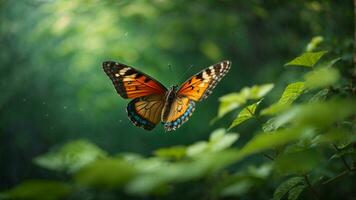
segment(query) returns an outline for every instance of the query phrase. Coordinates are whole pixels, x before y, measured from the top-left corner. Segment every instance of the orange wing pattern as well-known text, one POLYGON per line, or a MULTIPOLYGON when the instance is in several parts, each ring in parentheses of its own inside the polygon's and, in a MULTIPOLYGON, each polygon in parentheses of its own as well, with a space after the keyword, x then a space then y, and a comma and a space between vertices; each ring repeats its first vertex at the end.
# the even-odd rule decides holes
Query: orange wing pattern
POLYGON ((213 89, 215 88, 217 84, 226 74, 229 70, 231 65, 231 61, 223 61, 205 69, 193 76, 185 82, 181 86, 178 91, 178 95, 182 95, 187 97, 195 101, 200 101, 206 98, 211 94, 213 89))
POLYGON ((135 99, 130 102, 127 107, 127 111, 129 118, 133 123, 135 125, 139 127, 141 127, 147 130, 152 130, 155 126, 155 125, 159 123, 161 119, 161 115, 164 104, 164 96, 160 95, 149 95, 151 96, 147 96, 135 99))
POLYGON ((163 85, 154 79, 147 75, 137 70, 132 67, 119 63, 111 61, 107 61, 103 63, 103 68, 105 72, 109 77, 112 81, 118 94, 124 98, 137 98, 149 95, 156 94, 160 94, 164 95, 167 90, 163 85))
POLYGON ((183 123, 187 121, 192 114, 195 109, 195 104, 193 100, 191 100, 187 97, 181 96, 177 96, 172 102, 164 107, 162 113, 162 118, 161 120, 164 125, 166 131, 170 131, 175 130, 180 127, 183 123))

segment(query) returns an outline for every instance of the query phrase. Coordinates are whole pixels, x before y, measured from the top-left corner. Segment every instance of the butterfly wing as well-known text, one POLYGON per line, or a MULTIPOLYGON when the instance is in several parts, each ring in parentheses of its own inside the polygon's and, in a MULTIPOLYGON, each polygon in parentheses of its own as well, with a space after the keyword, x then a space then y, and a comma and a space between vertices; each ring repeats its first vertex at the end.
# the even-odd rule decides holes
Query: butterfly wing
POLYGON ((164 94, 167 90, 163 85, 151 77, 127 65, 111 61, 107 61, 103 63, 103 68, 105 72, 109 77, 112 81, 117 92, 121 97, 126 98, 137 98, 149 95, 156 94, 164 94))
POLYGON ((155 95, 151 95, 138 98, 134 99, 128 104, 127 109, 128 116, 132 123, 137 126, 143 128, 147 130, 151 130, 154 128, 156 124, 160 122, 161 119, 161 115, 164 104, 164 97, 165 96, 153 94, 155 95))
POLYGON ((182 84, 177 93, 178 95, 185 96, 195 101, 200 101, 206 98, 211 94, 213 89, 215 88, 217 84, 226 74, 229 70, 231 65, 231 61, 222 61, 205 69, 193 76, 185 82, 182 84))
POLYGON ((187 121, 192 114, 195 109, 195 102, 187 97, 183 96, 178 96, 175 98, 164 107, 162 113, 162 124, 163 124, 166 131, 170 131, 175 130, 180 127, 183 123, 187 121))

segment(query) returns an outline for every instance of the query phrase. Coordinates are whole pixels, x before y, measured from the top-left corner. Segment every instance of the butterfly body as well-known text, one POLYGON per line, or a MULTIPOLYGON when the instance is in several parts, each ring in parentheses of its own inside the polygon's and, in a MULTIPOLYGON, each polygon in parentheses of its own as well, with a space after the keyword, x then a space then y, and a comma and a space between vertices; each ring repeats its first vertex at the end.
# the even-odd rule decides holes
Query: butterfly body
POLYGON ((103 67, 105 72, 112 81, 118 94, 124 98, 134 99, 127 105, 127 110, 128 116, 134 125, 141 127, 147 130, 151 130, 160 122, 163 124, 166 131, 176 130, 178 128, 189 119, 195 109, 195 102, 206 98, 212 91, 212 90, 221 79, 229 70, 231 62, 227 61, 223 61, 209 67, 190 78, 180 86, 172 86, 168 89, 151 77, 129 66, 119 63, 111 61, 103 62, 103 67))

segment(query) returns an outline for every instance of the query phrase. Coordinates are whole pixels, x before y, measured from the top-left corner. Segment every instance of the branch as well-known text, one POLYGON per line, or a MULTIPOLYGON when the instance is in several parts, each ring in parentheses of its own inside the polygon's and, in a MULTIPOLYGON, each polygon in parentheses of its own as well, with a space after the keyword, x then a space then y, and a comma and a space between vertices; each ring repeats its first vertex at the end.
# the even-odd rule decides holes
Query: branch
POLYGON ((264 156, 272 161, 274 161, 274 158, 271 156, 265 153, 263 153, 264 156))
POLYGON ((318 194, 314 188, 313 187, 309 180, 308 176, 307 175, 307 174, 302 175, 304 176, 304 179, 307 184, 313 195, 314 199, 318 200, 320 199, 318 194))
POLYGON ((345 170, 336 176, 327 180, 326 182, 325 180, 322 184, 324 185, 334 181, 335 180, 349 173, 350 171, 349 170, 345 170))
MULTIPOLYGON (((352 171, 352 169, 347 162, 344 156, 342 154, 340 157, 342 160, 344 164, 348 171, 352 171)), ((338 153, 340 153, 340 149, 334 144, 332 144, 334 148, 335 148, 338 153)))

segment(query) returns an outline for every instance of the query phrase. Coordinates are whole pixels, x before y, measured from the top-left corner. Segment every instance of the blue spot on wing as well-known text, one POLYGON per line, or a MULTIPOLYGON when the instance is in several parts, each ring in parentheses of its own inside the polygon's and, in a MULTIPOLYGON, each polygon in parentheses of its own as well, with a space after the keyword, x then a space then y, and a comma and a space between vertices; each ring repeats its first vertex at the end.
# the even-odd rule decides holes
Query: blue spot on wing
POLYGON ((192 100, 190 100, 188 109, 178 118, 174 121, 168 122, 162 122, 166 130, 171 131, 171 130, 175 130, 180 127, 183 123, 187 121, 188 119, 192 114, 195 108, 195 102, 192 100))

